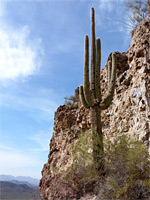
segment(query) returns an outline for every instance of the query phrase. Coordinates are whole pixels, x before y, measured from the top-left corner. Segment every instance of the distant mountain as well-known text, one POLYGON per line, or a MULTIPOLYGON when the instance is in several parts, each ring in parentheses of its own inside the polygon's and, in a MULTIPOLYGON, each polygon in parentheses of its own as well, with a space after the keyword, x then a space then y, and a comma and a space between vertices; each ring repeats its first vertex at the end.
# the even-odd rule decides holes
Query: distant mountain
POLYGON ((37 186, 31 187, 25 184, 17 184, 9 182, 4 181, 0 181, 0 199, 3 200, 41 200, 38 188, 37 186))
POLYGON ((38 186, 39 182, 39 181, 40 180, 29 177, 19 176, 15 177, 10 175, 6 175, 2 174, 1 176, 0 174, 0 181, 4 181, 11 182, 18 184, 26 184, 30 186, 32 185, 37 186, 38 186))
POLYGON ((11 181, 7 181, 5 182, 10 182, 15 184, 19 184, 22 185, 20 184, 28 185, 30 187, 37 187, 37 185, 30 184, 30 183, 26 181, 22 181, 12 180, 11 181))

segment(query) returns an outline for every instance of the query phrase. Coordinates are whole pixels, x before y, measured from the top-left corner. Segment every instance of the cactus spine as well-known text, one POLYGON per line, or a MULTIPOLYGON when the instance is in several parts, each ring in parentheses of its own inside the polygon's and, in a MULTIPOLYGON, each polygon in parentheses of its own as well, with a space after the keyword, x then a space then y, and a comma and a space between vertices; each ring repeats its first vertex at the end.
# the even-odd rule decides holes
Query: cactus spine
POLYGON ((94 8, 91 8, 91 69, 90 82, 89 79, 89 40, 87 35, 85 36, 84 65, 84 87, 81 85, 79 89, 80 99, 84 107, 90 109, 91 113, 92 130, 93 140, 93 157, 95 168, 98 170, 103 170, 104 166, 103 153, 103 137, 102 133, 101 114, 101 110, 104 110, 108 108, 111 103, 113 98, 115 85, 116 69, 116 57, 114 52, 112 55, 112 61, 113 62, 109 61, 108 66, 108 93, 106 98, 102 101, 101 93, 100 80, 100 74, 101 52, 101 45, 100 38, 95 39, 95 19, 94 8))

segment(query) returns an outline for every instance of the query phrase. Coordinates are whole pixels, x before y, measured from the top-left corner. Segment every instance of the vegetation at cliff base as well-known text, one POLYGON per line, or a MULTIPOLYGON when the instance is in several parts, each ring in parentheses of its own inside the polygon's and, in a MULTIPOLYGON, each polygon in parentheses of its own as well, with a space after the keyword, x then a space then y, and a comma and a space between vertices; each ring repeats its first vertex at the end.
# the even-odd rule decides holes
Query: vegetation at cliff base
POLYGON ((92 158, 92 135, 90 131, 79 134, 79 139, 74 147, 73 154, 73 162, 72 166, 68 172, 66 179, 68 183, 73 185, 77 184, 80 191, 81 196, 85 193, 93 193, 97 195, 100 200, 136 200, 134 199, 146 200, 150 195, 150 159, 147 148, 143 143, 134 138, 129 137, 123 134, 117 136, 111 140, 105 139, 104 144, 105 174, 101 175, 96 169, 95 171, 94 164, 92 158), (77 177, 74 180, 73 177, 77 177))

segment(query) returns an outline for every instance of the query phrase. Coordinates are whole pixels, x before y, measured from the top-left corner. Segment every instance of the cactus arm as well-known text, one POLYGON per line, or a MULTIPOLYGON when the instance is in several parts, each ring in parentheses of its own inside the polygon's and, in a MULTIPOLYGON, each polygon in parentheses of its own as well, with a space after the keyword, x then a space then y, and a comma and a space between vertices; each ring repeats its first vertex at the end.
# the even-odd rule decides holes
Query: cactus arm
POLYGON ((108 95, 105 99, 100 105, 101 110, 103 110, 107 109, 110 105, 112 101, 113 97, 113 94, 109 94, 111 95, 108 95))
POLYGON ((80 85, 79 90, 79 94, 80 100, 85 108, 90 108, 90 107, 86 101, 84 95, 83 87, 84 86, 80 85))
POLYGON ((112 89, 114 93, 114 91, 116 78, 116 54, 114 53, 112 53, 112 68, 111 77, 110 88, 110 92, 112 89))
POLYGON ((96 62, 95 77, 95 84, 96 96, 99 102, 101 102, 101 95, 100 80, 100 70, 101 56, 101 45, 100 38, 97 38, 97 49, 96 58, 96 62))
POLYGON ((95 99, 96 94, 95 89, 95 67, 96 57, 95 53, 96 54, 95 39, 95 19, 94 8, 91 8, 91 82, 90 87, 93 99, 94 97, 95 99))
POLYGON ((110 87, 111 76, 111 72, 112 62, 110 60, 108 63, 108 91, 110 87))
POLYGON ((103 110, 107 109, 110 105, 113 98, 115 86, 116 72, 116 56, 114 52, 112 55, 112 63, 111 78, 110 83, 108 91, 108 95, 107 96, 101 104, 100 103, 101 110, 103 110))
POLYGON ((85 48, 84 63, 84 91, 85 99, 88 105, 92 107, 94 103, 93 103, 91 94, 90 89, 89 74, 89 40, 87 34, 85 37, 85 48))

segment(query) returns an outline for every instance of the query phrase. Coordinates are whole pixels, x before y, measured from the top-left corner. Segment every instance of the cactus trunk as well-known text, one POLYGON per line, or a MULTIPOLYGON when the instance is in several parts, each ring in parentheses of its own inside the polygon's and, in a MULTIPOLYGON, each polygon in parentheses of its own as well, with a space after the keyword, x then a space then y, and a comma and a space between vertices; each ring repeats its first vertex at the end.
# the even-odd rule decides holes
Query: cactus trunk
POLYGON ((104 160, 103 155, 104 151, 103 146, 103 136, 102 132, 101 115, 101 110, 103 110, 107 109, 110 105, 112 101, 114 93, 115 86, 116 68, 116 57, 114 52, 112 55, 112 62, 109 62, 108 67, 108 93, 106 98, 102 101, 100 83, 100 73, 101 51, 101 45, 100 38, 96 38, 96 45, 95 42, 95 23, 94 8, 91 8, 91 74, 89 79, 89 40, 87 34, 85 37, 85 43, 84 70, 84 87, 81 85, 79 89, 80 99, 84 107, 90 109, 91 111, 92 132, 93 138, 93 159, 95 168, 100 171, 101 169, 103 172, 104 166, 104 160))
POLYGON ((95 169, 99 171, 103 171, 104 167, 104 162, 103 155, 104 151, 103 146, 103 137, 102 133, 101 116, 101 108, 100 110, 99 106, 97 106, 93 109, 91 109, 91 114, 92 128, 92 132, 93 148, 93 158, 95 169))

